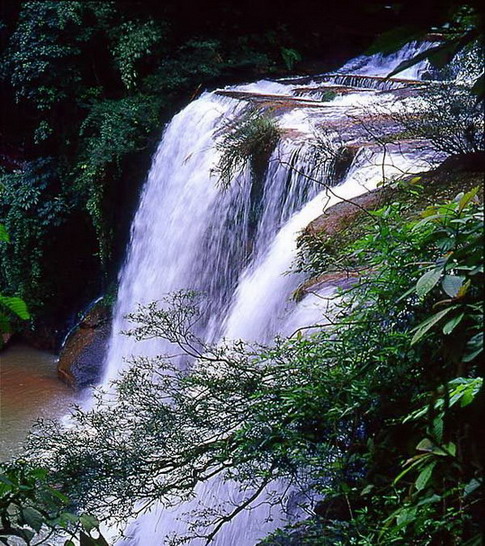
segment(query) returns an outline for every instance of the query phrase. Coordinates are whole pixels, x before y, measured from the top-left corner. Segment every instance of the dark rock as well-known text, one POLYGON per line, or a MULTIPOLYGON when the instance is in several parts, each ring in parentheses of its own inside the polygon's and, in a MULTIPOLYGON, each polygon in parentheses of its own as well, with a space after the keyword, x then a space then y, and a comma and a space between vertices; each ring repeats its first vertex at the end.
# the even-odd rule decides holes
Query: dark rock
POLYGON ((58 365, 58 375, 60 379, 75 389, 81 389, 100 382, 103 364, 111 331, 111 310, 102 301, 90 308, 78 324, 67 337, 62 347, 58 365))
POLYGON ((452 198, 460 191, 468 191, 474 186, 482 184, 485 167, 485 152, 458 156, 453 156, 444 161, 436 171, 407 176, 403 180, 411 186, 416 182, 425 188, 422 196, 414 197, 412 193, 408 193, 406 184, 401 188, 393 186, 384 186, 347 201, 342 201, 332 206, 307 226, 303 233, 311 235, 323 234, 327 237, 332 237, 347 229, 358 217, 365 215, 367 211, 373 210, 395 201, 408 202, 415 198, 415 208, 418 210, 430 203, 430 199, 438 201, 442 199, 452 198), (453 176, 453 170, 470 173, 461 177, 453 176))
POLYGON ((480 151, 471 153, 450 156, 438 167, 438 172, 475 172, 485 172, 485 151, 480 151))
POLYGON ((347 146, 340 149, 334 159, 332 167, 332 178, 334 181, 334 185, 337 185, 343 182, 349 170, 356 155, 357 151, 356 147, 347 146))
POLYGON ((334 205, 328 209, 320 216, 310 223, 306 228, 305 232, 312 235, 324 232, 327 237, 333 236, 344 229, 357 217, 367 210, 371 210, 382 205, 384 201, 384 189, 377 189, 355 198, 350 201, 342 201, 334 205))
POLYGON ((28 324, 21 328, 20 333, 22 338, 28 345, 41 350, 57 352, 61 343, 63 335, 58 323, 54 320, 46 319, 37 319, 33 325, 28 324))
POLYGON ((344 496, 341 496, 330 499, 325 499, 317 503, 314 508, 315 514, 321 518, 327 520, 338 520, 343 521, 350 520, 352 516, 350 512, 347 500, 344 496))

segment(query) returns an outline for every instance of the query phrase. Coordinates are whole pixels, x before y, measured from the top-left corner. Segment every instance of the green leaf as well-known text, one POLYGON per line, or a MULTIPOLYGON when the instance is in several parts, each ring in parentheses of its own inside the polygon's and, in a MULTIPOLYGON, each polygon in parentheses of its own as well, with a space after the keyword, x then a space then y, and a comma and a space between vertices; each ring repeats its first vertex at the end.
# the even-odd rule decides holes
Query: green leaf
POLYGON ((442 330, 445 335, 449 335, 461 321, 464 317, 466 313, 459 313, 461 314, 457 315, 451 319, 444 325, 442 330))
POLYGON ((462 286, 465 278, 461 276, 452 275, 448 274, 443 277, 442 283, 442 287, 445 293, 452 298, 455 298, 458 294, 462 286))
POLYGON ((79 519, 81 524, 86 532, 90 533, 93 529, 95 529, 99 527, 99 521, 93 516, 89 514, 82 514, 79 519))
POLYGON ((434 494, 430 496, 425 498, 419 502, 418 501, 417 506, 423 506, 439 502, 442 500, 442 497, 436 494, 434 494))
POLYGON ((48 471, 46 469, 42 468, 34 468, 30 471, 30 475, 35 478, 40 480, 44 480, 47 476, 48 475, 48 471))
POLYGON ((424 453, 414 457, 409 461, 405 463, 406 468, 404 468, 398 476, 394 479, 393 484, 395 485, 399 481, 414 468, 417 466, 422 465, 424 461, 434 456, 430 453, 424 453))
POLYGON ((5 474, 1 474, 0 477, 0 482, 4 483, 5 484, 10 486, 14 486, 14 484, 5 474))
POLYGON ((424 489, 432 475, 433 470, 436 465, 436 461, 434 461, 429 464, 425 466, 416 479, 415 486, 418 491, 420 491, 424 489))
POLYGON ((483 350, 484 342, 484 335, 482 331, 472 337, 467 343, 466 348, 467 352, 463 358, 463 362, 470 362, 476 358, 483 350))
POLYGON ((10 321, 8 319, 3 313, 0 313, 0 333, 10 333, 11 331, 10 321))
POLYGON ((460 199, 458 208, 458 212, 462 212, 465 207, 472 201, 477 194, 479 190, 479 187, 474 187, 473 189, 468 192, 460 199))
POLYGON ((80 533, 80 546, 109 546, 108 542, 104 539, 104 537, 100 534, 98 538, 95 538, 91 537, 82 531, 80 533))
POLYGON ((434 444, 427 438, 421 440, 416 447, 416 450, 420 451, 431 452, 432 452, 434 448, 434 444))
POLYGON ((411 345, 414 345, 416 343, 434 326, 447 314, 451 311, 457 307, 453 306, 445 309, 433 315, 424 321, 414 329, 415 333, 411 341, 411 345))
POLYGON ((468 279, 459 290, 456 296, 456 298, 462 298, 467 292, 471 284, 471 280, 469 279, 468 279))
MULTIPOLYGON (((422 451, 431 454, 442 456, 448 455, 448 453, 442 449, 433 442, 427 438, 421 440, 416 447, 416 451, 422 451)), ((441 424, 442 426, 442 419, 441 424)))
POLYGON ((35 509, 31 507, 27 507, 22 510, 22 516, 26 524, 39 533, 44 523, 44 518, 40 512, 35 509))
POLYGON ((455 387, 450 393, 449 403, 450 407, 454 406, 458 402, 460 402, 460 406, 464 407, 472 403, 476 396, 482 388, 483 380, 482 376, 477 378, 457 378, 447 383, 451 387, 455 387))
POLYGON ((17 297, 9 297, 0 295, 0 304, 3 305, 15 314, 20 318, 27 321, 30 317, 27 307, 24 301, 17 297))
MULTIPOLYGON (((443 430, 444 426, 443 419, 440 415, 433 420, 433 432, 434 436, 439 443, 441 443, 443 438, 443 430)), ((440 454, 443 454, 442 450, 439 448, 433 450, 433 452, 440 454)))
POLYGON ((431 291, 434 286, 436 285, 440 278, 442 273, 442 268, 436 268, 429 271, 420 277, 416 284, 416 291, 418 295, 422 297, 431 291))
POLYGON ((2 224, 0 224, 0 241, 7 242, 9 242, 10 239, 9 238, 8 232, 6 230, 5 226, 2 224))
POLYGON ((480 481, 474 478, 465 486, 464 491, 464 496, 467 496, 471 494, 476 490, 482 486, 480 485, 482 485, 480 481))
POLYGON ((67 504, 70 502, 70 499, 65 495, 60 492, 57 489, 50 487, 48 489, 49 494, 54 497, 60 500, 62 503, 67 504))
POLYGON ((445 449, 452 457, 455 457, 457 448, 456 449, 456 444, 452 442, 448 442, 450 443, 446 444, 445 449))
POLYGON ((413 521, 414 521, 416 514, 416 508, 403 508, 398 514, 396 520, 397 524, 401 526, 405 526, 409 523, 413 521))

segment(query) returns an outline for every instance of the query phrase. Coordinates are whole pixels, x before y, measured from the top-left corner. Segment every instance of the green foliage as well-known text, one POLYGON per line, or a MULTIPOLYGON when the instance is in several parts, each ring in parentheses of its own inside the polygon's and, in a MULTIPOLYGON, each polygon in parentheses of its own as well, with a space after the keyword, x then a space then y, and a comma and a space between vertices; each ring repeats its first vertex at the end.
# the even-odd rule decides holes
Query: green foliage
POLYGON ((10 236, 10 241, 0 246, 0 276, 4 290, 17 294, 31 305, 35 311, 42 305, 48 290, 42 276, 42 263, 52 230, 62 225, 68 211, 60 189, 60 184, 56 163, 50 158, 29 162, 22 171, 0 175, 0 197, 1 209, 4 213, 5 226, 10 236))
POLYGON ((294 69, 294 64, 302 60, 301 55, 295 50, 290 48, 286 48, 282 47, 281 50, 281 55, 286 66, 289 71, 294 69))
POLYGON ((80 74, 75 61, 80 52, 77 43, 82 27, 82 2, 48 1, 39 3, 35 2, 23 2, 17 27, 11 38, 5 69, 16 94, 17 100, 26 99, 32 102, 37 110, 46 111, 59 101, 65 100, 73 87, 79 82, 80 74))
POLYGON ((114 58, 120 72, 122 82, 128 90, 134 88, 138 76, 136 70, 136 62, 151 53, 154 47, 159 45, 163 35, 162 28, 155 21, 151 20, 141 23, 130 20, 122 24, 116 29, 115 36, 115 44, 113 50, 114 58))
POLYGON ((413 291, 420 300, 433 302, 433 306, 419 322, 409 330, 409 334, 414 334, 408 345, 418 348, 418 359, 426 356, 439 362, 434 385, 431 376, 433 365, 429 360, 421 363, 432 368, 421 373, 421 379, 426 379, 434 390, 418 394, 414 403, 429 398, 429 404, 400 419, 401 424, 412 422, 424 437, 416 442, 416 453, 404 463, 402 472, 396 477, 393 484, 398 494, 394 500, 395 511, 387 517, 378 535, 373 535, 376 542, 385 544, 402 541, 409 537, 419 537, 423 545, 437 539, 459 545, 467 538, 473 538, 471 515, 478 498, 468 495, 471 483, 479 483, 482 479, 472 455, 475 440, 464 415, 458 409, 475 403, 482 386, 482 378, 475 375, 481 371, 476 365, 483 350, 482 322, 483 318, 483 302, 479 286, 483 281, 483 257, 479 242, 483 228, 483 206, 468 207, 477 194, 478 188, 458 196, 455 201, 439 206, 428 207, 422 214, 423 218, 407 228, 413 236, 418 235, 429 255, 417 262, 428 270, 414 277, 415 284, 399 298, 412 298, 413 291), (411 485, 410 491, 401 483, 405 478, 411 485), (461 373, 468 373, 468 377, 460 377, 461 373))
POLYGON ((109 259, 112 242, 111 227, 106 219, 104 201, 105 189, 111 179, 121 174, 123 160, 130 154, 145 149, 147 145, 147 137, 157 128, 159 121, 160 99, 151 95, 137 94, 132 96, 116 100, 95 101, 88 115, 81 125, 79 132, 81 150, 78 155, 78 162, 74 169, 74 186, 79 196, 83 196, 86 209, 90 216, 98 236, 100 259, 105 265, 109 259))
MULTIPOLYGON (((3 339, 2 334, 11 332, 11 327, 9 317, 11 315, 22 320, 28 320, 30 316, 28 309, 24 301, 17 297, 7 297, 0 293, 0 349, 3 343, 3 339)), ((8 243, 10 239, 4 225, 0 223, 0 243, 8 243)))
POLYGON ((48 473, 44 468, 29 465, 25 461, 19 460, 12 463, 0 463, 0 541, 4 544, 23 544, 28 545, 49 544, 52 539, 57 545, 61 536, 64 546, 72 546, 74 537, 79 533, 81 544, 92 546, 107 546, 107 542, 98 531, 99 523, 96 518, 87 514, 77 515, 69 511, 70 501, 64 494, 50 484, 48 473), (92 535, 93 530, 97 536, 92 535))
POLYGON ((412 107, 412 111, 408 109, 409 105, 403 104, 403 109, 389 115, 396 122, 404 129, 400 137, 429 140, 435 148, 448 154, 464 154, 485 150, 484 123, 483 108, 471 91, 470 86, 459 84, 448 83, 434 84, 425 88, 419 98, 409 103, 412 107))
POLYGON ((160 337, 172 345, 168 352, 195 359, 189 371, 173 358, 138 359, 88 411, 77 411, 68 430, 55 423, 45 423, 30 439, 32 455, 42 454, 58 482, 66 484, 75 502, 101 516, 122 520, 131 514, 138 500, 148 506, 160 500, 172 504, 190 498, 196 484, 218 475, 239 485, 243 499, 237 507, 222 504, 215 510, 192 515, 193 532, 209 540, 221 525, 268 494, 270 503, 284 502, 284 493, 269 493, 266 486, 283 479, 292 490, 324 497, 311 519, 267 539, 266 544, 279 544, 279 539, 313 545, 462 544, 475 538, 480 530, 477 508, 481 499, 482 468, 479 456, 480 404, 482 383, 480 327, 483 273, 480 239, 483 226, 483 206, 477 203, 475 190, 446 203, 427 208, 418 220, 403 220, 398 203, 373 212, 366 236, 354 243, 354 261, 366 266, 367 273, 335 301, 328 326, 305 338, 300 331, 289 340, 277 339, 271 347, 255 347, 239 342, 210 345, 197 338, 191 330, 199 315, 197 296, 181 292, 159 304, 153 303, 130 315, 135 327, 131 333, 138 340, 160 337))
POLYGON ((19 298, 13 297, 7 297, 0 294, 0 306, 7 309, 16 315, 20 318, 27 321, 30 317, 25 302, 19 298))
POLYGON ((266 168, 269 157, 280 139, 281 134, 275 120, 257 110, 249 110, 240 118, 228 125, 217 147, 221 154, 216 171, 219 177, 220 182, 223 187, 228 187, 239 172, 249 163, 253 175, 260 175, 262 170, 266 168))

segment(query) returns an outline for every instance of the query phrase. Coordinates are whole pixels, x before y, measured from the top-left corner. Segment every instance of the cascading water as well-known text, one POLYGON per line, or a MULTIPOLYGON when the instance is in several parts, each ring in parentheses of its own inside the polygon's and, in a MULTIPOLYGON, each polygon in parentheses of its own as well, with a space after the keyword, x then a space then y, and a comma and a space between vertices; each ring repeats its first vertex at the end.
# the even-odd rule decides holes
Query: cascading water
MULTIPOLYGON (((135 355, 151 356, 167 352, 168 347, 158 340, 138 342, 119 333, 130 328, 124 316, 141 304, 161 299, 165 294, 178 290, 195 290, 203 295, 204 321, 198 325, 198 335, 211 342, 224 338, 269 342, 276 333, 290 334, 299 327, 319 320, 322 314, 321 301, 312 294, 297 305, 290 297, 303 278, 297 274, 286 275, 296 255, 296 237, 301 230, 327 207, 343 199, 350 199, 373 188, 387 176, 429 168, 429 157, 424 153, 384 152, 371 146, 364 146, 348 116, 378 102, 392 101, 393 97, 382 93, 382 88, 351 90, 328 103, 313 99, 311 91, 322 85, 321 78, 307 85, 309 99, 299 104, 297 100, 299 80, 283 82, 259 82, 204 94, 176 115, 165 131, 153 161, 133 225, 129 252, 120 276, 120 286, 104 381, 106 385, 118 375, 125 359, 135 355), (222 189, 214 172, 220 157, 217 143, 229 120, 237 120, 249 101, 272 111, 282 131, 282 138, 271 156, 263 179, 255 179, 248 167, 235 177, 228 189, 222 189), (315 133, 322 125, 339 131, 333 146, 349 145, 359 148, 340 185, 330 190, 335 181, 332 169, 315 167, 308 159, 315 133)), ((213 543, 217 546, 251 546, 286 519, 288 514, 268 512, 268 507, 261 506, 243 513, 222 528, 213 543)), ((173 533, 184 533, 186 527, 179 515, 192 509, 186 506, 178 510, 153 509, 130 526, 122 544, 145 546, 160 545, 173 533)), ((400 63, 410 51, 406 50, 392 57, 360 58, 347 66, 354 74, 380 76, 400 63)), ((197 494, 208 506, 238 496, 237 488, 230 483, 214 480, 198 488, 197 494)), ((359 85, 359 77, 341 83, 359 85)), ((418 78, 420 72, 416 70, 406 77, 418 78)), ((195 538, 190 544, 203 544, 195 538)))
MULTIPOLYGON (((114 322, 114 331, 119 332, 129 327, 124 316, 139 304, 157 300, 164 294, 183 289, 195 290, 203 293, 208 323, 200 334, 213 340, 217 336, 240 273, 251 255, 254 209, 259 208, 262 212, 257 231, 258 246, 266 245, 283 222, 311 196, 316 192, 316 186, 304 177, 308 169, 299 158, 301 145, 290 141, 282 142, 275 154, 298 167, 298 173, 279 161, 272 161, 265 177, 263 194, 257 204, 252 189, 254 184, 248 168, 237 176, 228 190, 222 191, 213 172, 218 162, 219 154, 215 146, 214 134, 226 121, 238 115, 244 106, 241 102, 217 96, 213 93, 204 95, 177 115, 167 129, 155 157, 132 229, 132 240, 126 264, 120 276, 120 287, 114 322)), ((112 339, 107 359, 105 383, 116 376, 123 357, 136 354, 153 355, 161 353, 158 341, 137 343, 124 336, 115 335, 112 339)))

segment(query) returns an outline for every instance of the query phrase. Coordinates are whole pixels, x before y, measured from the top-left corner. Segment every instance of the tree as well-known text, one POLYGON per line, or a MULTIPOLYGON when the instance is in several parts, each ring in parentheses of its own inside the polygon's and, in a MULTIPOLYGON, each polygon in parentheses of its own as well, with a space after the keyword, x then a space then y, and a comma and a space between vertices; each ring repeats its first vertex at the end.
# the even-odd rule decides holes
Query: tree
POLYGON ((99 523, 95 518, 87 514, 77 515, 69 511, 70 503, 69 499, 49 484, 48 475, 46 470, 37 466, 33 466, 21 460, 8 463, 0 463, 0 541, 4 544, 25 544, 25 546, 47 544, 54 538, 64 537, 64 546, 74 546, 73 538, 79 534, 82 543, 86 546, 108 546, 98 529, 99 523))

